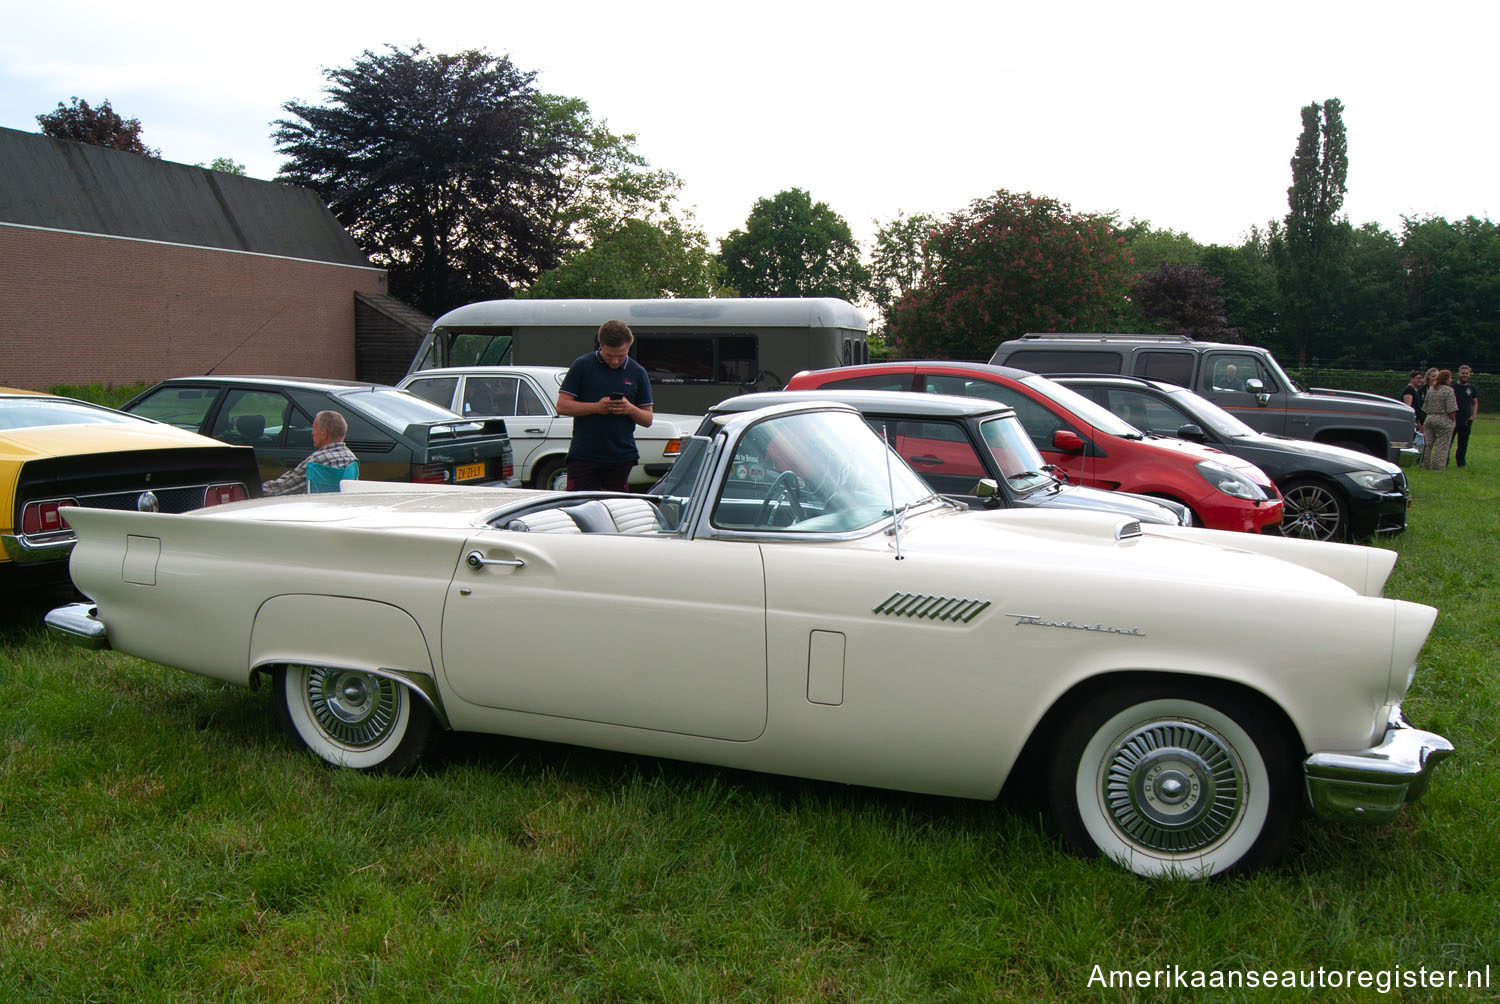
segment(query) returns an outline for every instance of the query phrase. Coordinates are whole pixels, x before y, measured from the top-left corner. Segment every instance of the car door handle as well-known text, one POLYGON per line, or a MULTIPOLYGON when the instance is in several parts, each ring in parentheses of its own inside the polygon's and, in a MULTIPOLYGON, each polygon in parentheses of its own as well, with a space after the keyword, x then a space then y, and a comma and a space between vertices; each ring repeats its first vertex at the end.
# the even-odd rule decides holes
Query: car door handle
POLYGON ((487 565, 492 565, 516 567, 524 567, 525 563, 522 559, 500 559, 486 558, 478 549, 467 553, 466 562, 470 568, 478 570, 487 565))
POLYGON ((910 462, 928 465, 941 465, 944 463, 939 457, 932 455, 922 455, 909 458, 910 462))
POLYGON ((527 428, 522 431, 527 434, 542 434, 546 431, 541 428, 527 428))

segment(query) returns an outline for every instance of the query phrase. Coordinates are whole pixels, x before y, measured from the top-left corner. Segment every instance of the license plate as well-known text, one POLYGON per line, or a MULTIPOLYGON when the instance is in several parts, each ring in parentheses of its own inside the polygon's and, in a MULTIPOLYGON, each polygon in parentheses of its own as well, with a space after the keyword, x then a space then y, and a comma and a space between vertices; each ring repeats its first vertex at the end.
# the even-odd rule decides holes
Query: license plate
POLYGON ((485 476, 486 465, 482 462, 477 464, 461 465, 456 468, 455 481, 464 481, 482 478, 485 476))

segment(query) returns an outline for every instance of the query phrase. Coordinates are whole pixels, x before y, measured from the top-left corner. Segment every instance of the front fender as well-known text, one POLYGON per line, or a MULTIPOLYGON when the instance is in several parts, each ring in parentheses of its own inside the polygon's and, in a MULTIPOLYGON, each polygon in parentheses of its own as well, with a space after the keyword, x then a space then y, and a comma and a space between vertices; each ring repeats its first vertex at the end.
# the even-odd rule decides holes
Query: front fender
POLYGON ((1148 535, 1178 537, 1259 554, 1301 566, 1339 582, 1363 596, 1380 597, 1397 559, 1396 551, 1359 545, 1316 541, 1272 535, 1158 525, 1142 527, 1148 535))

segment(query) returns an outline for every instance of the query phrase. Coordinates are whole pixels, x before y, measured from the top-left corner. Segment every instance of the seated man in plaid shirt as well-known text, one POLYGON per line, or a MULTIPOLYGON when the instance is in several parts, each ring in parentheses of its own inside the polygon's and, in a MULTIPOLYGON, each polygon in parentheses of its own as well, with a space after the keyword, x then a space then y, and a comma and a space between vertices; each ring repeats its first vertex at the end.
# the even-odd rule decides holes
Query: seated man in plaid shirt
POLYGON ((343 442, 347 432, 347 420, 336 411, 327 410, 316 413, 312 427, 314 451, 296 466, 277 478, 262 483, 262 493, 267 496, 301 493, 307 492, 307 477, 306 468, 309 463, 318 463, 337 468, 342 468, 356 462, 357 458, 343 442))

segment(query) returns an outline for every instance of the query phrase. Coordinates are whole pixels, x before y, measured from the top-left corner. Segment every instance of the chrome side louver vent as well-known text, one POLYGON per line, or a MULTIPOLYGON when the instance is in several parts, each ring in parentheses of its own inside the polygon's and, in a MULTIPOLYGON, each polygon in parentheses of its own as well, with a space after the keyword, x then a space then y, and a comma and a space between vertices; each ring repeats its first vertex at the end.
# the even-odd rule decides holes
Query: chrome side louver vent
POLYGON ((990 605, 990 601, 982 600, 913 594, 897 592, 875 607, 872 612, 885 615, 967 623, 990 605))
POLYGON ((1118 541, 1122 541, 1142 536, 1142 524, 1138 521, 1133 520, 1119 524, 1116 529, 1114 538, 1118 541))

